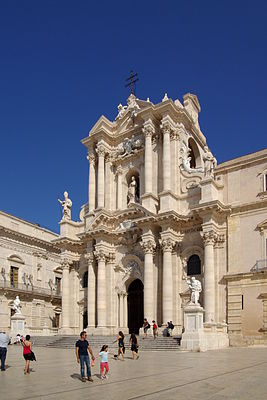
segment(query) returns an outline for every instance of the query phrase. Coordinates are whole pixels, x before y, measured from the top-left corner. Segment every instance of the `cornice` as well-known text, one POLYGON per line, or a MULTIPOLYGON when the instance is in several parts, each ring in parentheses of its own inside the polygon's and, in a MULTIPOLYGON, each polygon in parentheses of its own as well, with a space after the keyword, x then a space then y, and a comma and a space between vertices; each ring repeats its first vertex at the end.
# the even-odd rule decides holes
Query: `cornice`
POLYGON ((231 215, 237 214, 245 212, 263 209, 267 208, 267 199, 263 199, 265 200, 260 200, 252 202, 236 205, 232 205, 231 208, 231 215))
POLYGON ((217 165, 217 166, 214 171, 215 175, 218 175, 224 172, 226 172, 235 169, 240 169, 249 165, 249 164, 263 162, 263 161, 267 162, 267 148, 266 148, 256 152, 252 153, 223 162, 217 165))

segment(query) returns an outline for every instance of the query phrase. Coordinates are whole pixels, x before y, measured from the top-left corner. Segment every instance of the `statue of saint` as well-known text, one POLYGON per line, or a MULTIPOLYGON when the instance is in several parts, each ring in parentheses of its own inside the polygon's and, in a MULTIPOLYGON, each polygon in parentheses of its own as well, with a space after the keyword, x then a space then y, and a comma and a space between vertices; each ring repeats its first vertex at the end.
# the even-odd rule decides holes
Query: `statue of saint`
POLYGON ((192 304, 199 305, 199 297, 201 290, 202 292, 202 287, 201 282, 194 277, 191 277, 191 279, 187 279, 186 281, 188 285, 191 292, 191 299, 190 303, 192 304))
POLYGON ((204 146, 204 152, 205 152, 203 156, 204 166, 204 176, 207 177, 213 177, 214 175, 214 170, 217 165, 217 161, 216 159, 209 150, 208 146, 204 146))
POLYGON ((136 176, 132 176, 131 181, 128 188, 128 193, 129 203, 134 203, 136 200, 136 191, 137 183, 135 177, 136 176))
POLYGON ((62 220, 71 220, 71 212, 72 202, 68 197, 68 192, 65 191, 64 194, 64 200, 57 199, 62 206, 62 211, 63 213, 62 220))
POLYGON ((115 120, 120 119, 123 117, 127 110, 127 106, 124 106, 120 103, 118 106, 118 114, 116 118, 117 119, 115 120))
POLYGON ((15 310, 15 314, 21 314, 21 310, 20 310, 21 308, 19 296, 16 296, 16 297, 13 303, 13 310, 15 310))

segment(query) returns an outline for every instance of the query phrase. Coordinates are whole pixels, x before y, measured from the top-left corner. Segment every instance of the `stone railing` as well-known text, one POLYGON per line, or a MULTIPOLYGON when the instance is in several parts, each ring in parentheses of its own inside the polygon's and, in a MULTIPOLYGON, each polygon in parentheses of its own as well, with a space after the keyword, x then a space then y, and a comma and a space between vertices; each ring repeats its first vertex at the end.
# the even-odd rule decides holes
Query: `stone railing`
POLYGON ((22 292, 30 294, 37 294, 47 296, 51 296, 59 298, 61 298, 61 293, 59 290, 50 288, 44 288, 36 286, 19 283, 13 284, 9 281, 5 281, 4 280, 0 281, 0 289, 2 288, 10 290, 16 292, 22 292))
POLYGON ((251 272, 255 272, 265 270, 267 269, 267 259, 263 259, 261 260, 257 260, 255 264, 251 269, 251 272))

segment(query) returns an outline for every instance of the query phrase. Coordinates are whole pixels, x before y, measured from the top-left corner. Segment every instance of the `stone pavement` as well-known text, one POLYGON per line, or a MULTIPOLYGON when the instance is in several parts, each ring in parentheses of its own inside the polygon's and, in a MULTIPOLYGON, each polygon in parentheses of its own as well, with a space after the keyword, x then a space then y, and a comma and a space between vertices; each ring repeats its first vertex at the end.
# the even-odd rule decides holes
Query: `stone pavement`
POLYGON ((0 400, 8 400, 40 399, 45 400, 74 400, 90 398, 96 400, 126 399, 130 400, 141 399, 150 400, 158 399, 167 400, 171 399, 188 400, 201 399, 224 400, 250 399, 257 400, 267 400, 267 381, 266 377, 267 363, 267 348, 233 348, 203 353, 177 352, 145 352, 140 354, 140 359, 132 362, 129 351, 124 362, 113 360, 110 356, 110 375, 108 381, 100 381, 99 376, 99 357, 97 358, 93 373, 94 382, 82 383, 79 379, 79 367, 74 356, 74 351, 67 349, 34 348, 38 363, 31 363, 33 370, 31 374, 26 377, 23 373, 24 361, 22 357, 22 349, 13 345, 8 348, 7 368, 6 372, 0 372, 0 400))

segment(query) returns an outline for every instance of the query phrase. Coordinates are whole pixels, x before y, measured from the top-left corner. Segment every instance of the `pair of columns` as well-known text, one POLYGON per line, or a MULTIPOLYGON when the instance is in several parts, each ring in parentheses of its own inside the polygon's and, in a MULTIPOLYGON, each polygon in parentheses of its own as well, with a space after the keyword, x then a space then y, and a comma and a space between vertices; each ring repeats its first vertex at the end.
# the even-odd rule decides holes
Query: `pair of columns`
POLYGON ((106 261, 112 262, 114 255, 110 253, 108 257, 102 249, 97 249, 94 253, 98 264, 97 267, 97 280, 95 273, 93 263, 93 253, 87 253, 86 256, 88 264, 88 290, 87 303, 88 323, 88 327, 92 328, 96 328, 96 315, 97 317, 97 327, 105 328, 107 323, 107 311, 106 294, 107 290, 106 285, 106 261), (96 281, 97 282, 97 292, 96 290, 96 281), (98 296, 96 298, 96 291, 98 296))
MULTIPOLYGON (((96 151, 98 155, 98 162, 97 185, 97 208, 104 208, 105 198, 105 155, 106 151, 104 146, 100 144, 97 147, 96 151)), ((96 190, 96 174, 95 165, 96 159, 95 154, 89 153, 87 158, 89 162, 89 189, 88 187, 89 195, 89 212, 92 212, 96 207, 95 201, 96 193, 95 188, 96 190)))
POLYGON ((119 312, 118 314, 119 318, 118 325, 120 328, 127 327, 128 323, 128 314, 127 293, 125 292, 121 292, 119 293, 118 294, 119 308, 119 312))

